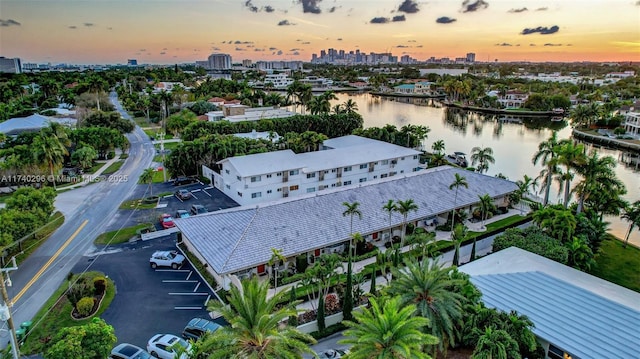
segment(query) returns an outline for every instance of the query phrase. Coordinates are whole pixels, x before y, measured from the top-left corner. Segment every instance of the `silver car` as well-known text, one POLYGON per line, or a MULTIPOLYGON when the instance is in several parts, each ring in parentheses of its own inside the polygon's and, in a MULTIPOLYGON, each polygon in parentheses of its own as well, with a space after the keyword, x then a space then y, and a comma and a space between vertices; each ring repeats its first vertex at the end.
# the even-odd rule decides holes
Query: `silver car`
POLYGON ((134 345, 126 343, 122 343, 113 348, 110 355, 110 359, 149 359, 153 357, 146 351, 134 345))

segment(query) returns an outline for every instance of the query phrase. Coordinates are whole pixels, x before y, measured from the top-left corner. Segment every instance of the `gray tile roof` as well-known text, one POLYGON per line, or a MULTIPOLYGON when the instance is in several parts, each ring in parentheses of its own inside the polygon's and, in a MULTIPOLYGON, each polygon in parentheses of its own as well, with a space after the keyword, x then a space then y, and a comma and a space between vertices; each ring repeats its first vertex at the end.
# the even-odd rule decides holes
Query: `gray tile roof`
POLYGON ((487 306, 506 311, 515 310, 528 316, 535 324, 534 333, 558 347, 579 358, 640 358, 640 312, 610 300, 544 273, 535 271, 529 272, 495 274, 472 276, 471 280, 483 293, 482 299, 487 306))
MULTIPOLYGON (((384 180, 368 182, 358 187, 342 188, 254 206, 245 206, 182 219, 176 219, 175 223, 185 237, 218 274, 232 273, 268 262, 271 256, 271 248, 280 249, 285 256, 292 256, 346 241, 349 237, 349 218, 343 216, 345 202, 359 202, 363 220, 354 219, 354 232, 366 234, 388 228, 389 223, 388 214, 381 208, 389 199, 396 200, 413 199, 418 207, 418 211, 409 213, 408 221, 418 220, 449 211, 453 208, 454 190, 448 189, 456 173, 466 177, 469 188, 459 187, 456 207, 464 207, 478 202, 478 196, 486 194, 496 197, 515 191, 517 187, 513 182, 449 166, 411 173, 403 177, 397 176, 384 180)), ((392 226, 402 224, 402 217, 395 212, 392 216, 392 226)))

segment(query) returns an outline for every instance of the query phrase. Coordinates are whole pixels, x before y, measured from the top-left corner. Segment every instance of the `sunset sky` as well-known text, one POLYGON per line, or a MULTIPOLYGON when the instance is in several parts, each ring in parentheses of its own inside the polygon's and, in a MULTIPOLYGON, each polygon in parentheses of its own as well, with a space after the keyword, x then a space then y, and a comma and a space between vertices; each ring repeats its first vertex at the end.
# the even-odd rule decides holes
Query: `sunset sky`
POLYGON ((21 58, 23 62, 91 64, 126 63, 127 59, 135 58, 140 63, 180 63, 204 60, 213 52, 230 53, 235 63, 243 59, 262 60, 310 60, 312 54, 330 48, 371 52, 390 52, 398 56, 406 54, 423 61, 431 57, 463 57, 468 52, 475 52, 479 61, 640 61, 640 0, 536 0, 532 1, 480 0, 197 0, 0 0, 0 56, 21 58))

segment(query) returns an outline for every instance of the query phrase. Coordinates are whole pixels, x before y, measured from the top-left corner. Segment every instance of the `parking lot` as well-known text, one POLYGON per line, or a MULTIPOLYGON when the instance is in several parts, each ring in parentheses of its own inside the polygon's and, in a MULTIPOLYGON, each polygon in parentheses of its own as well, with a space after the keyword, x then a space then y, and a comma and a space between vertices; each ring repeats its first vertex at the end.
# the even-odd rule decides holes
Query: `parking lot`
MULTIPOLYGON (((214 211, 238 206, 238 204, 220 191, 210 186, 199 183, 195 183, 181 186, 175 186, 170 183, 153 184, 153 194, 170 193, 160 199, 158 207, 153 209, 119 210, 114 218, 107 227, 105 231, 115 230, 124 227, 128 227, 147 222, 152 223, 160 230, 159 218, 161 214, 167 213, 175 217, 177 210, 184 210, 189 211, 192 205, 202 205, 209 211, 214 211), (174 195, 175 192, 182 189, 187 191, 191 194, 191 198, 183 200, 174 195)), ((129 199, 143 198, 149 195, 147 185, 141 184, 138 185, 129 199)))
POLYGON ((89 270, 95 270, 103 272, 114 281, 116 288, 116 296, 108 309, 102 314, 102 318, 114 328, 119 343, 126 342, 145 348, 148 340, 155 334, 168 333, 180 336, 184 327, 190 319, 195 317, 210 318, 206 309, 207 300, 218 300, 212 290, 192 267, 186 262, 182 268, 175 270, 168 268, 151 269, 149 259, 154 251, 161 250, 175 250, 175 235, 171 235, 149 241, 123 244, 109 247, 102 252, 77 264, 73 272, 78 273, 90 266, 89 270))

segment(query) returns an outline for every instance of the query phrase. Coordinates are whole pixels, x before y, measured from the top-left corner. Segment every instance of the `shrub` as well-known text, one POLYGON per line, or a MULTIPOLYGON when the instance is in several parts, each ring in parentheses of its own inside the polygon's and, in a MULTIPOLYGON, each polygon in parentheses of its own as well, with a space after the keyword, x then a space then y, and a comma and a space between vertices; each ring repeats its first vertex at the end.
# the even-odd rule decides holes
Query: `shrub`
POLYGON ((115 152, 113 151, 109 151, 107 155, 107 159, 113 159, 115 156, 115 152))
POLYGON ((558 240, 548 236, 535 226, 531 226, 523 230, 516 228, 507 229, 503 234, 495 238, 493 245, 494 252, 513 246, 532 252, 563 264, 567 264, 568 260, 568 249, 558 240))
POLYGON ((101 295, 105 292, 106 288, 106 278, 102 277, 103 276, 100 276, 93 278, 94 289, 96 295, 101 295))
POLYGON ((95 299, 92 297, 83 297, 77 302, 76 307, 77 312, 83 317, 87 317, 88 316, 92 313, 95 303, 95 299))
POLYGON ((334 314, 340 310, 340 303, 339 303, 337 295, 332 293, 333 294, 328 294, 325 298, 325 309, 326 315, 334 314))
POLYGON ((300 255, 296 257, 296 269, 297 273, 304 273, 306 270, 308 266, 308 261, 307 256, 305 253, 304 255, 300 255))
POLYGON ((92 297, 94 293, 94 287, 88 278, 84 277, 80 277, 69 289, 66 294, 68 300, 74 307, 83 297, 92 297))

